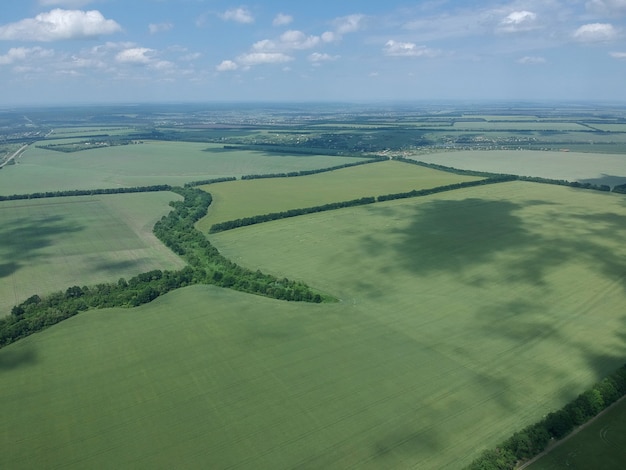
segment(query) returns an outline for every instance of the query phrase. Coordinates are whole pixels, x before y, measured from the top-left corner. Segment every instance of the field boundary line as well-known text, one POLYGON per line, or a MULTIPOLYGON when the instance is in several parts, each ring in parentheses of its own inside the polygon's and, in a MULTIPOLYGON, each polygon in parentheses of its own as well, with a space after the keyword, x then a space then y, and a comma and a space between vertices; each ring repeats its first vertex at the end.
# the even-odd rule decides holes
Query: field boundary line
POLYGON ((579 426, 566 436, 554 442, 538 455, 520 465, 515 467, 515 470, 523 470, 561 445, 596 421, 599 418, 612 409, 617 405, 626 399, 626 395, 624 395, 599 413, 598 414, 579 426))

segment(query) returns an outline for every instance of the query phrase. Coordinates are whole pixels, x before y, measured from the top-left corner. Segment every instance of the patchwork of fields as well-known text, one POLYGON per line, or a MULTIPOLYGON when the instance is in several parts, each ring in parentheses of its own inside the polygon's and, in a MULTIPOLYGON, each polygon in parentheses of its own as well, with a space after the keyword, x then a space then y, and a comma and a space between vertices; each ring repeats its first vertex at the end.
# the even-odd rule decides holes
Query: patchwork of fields
POLYGON ((621 365, 626 351, 622 336, 626 295, 624 272, 626 220, 623 196, 531 183, 511 182, 321 213, 227 231, 209 238, 224 254, 244 266, 302 280, 342 299, 333 304, 288 303, 206 286, 180 289, 132 311, 115 309, 85 313, 0 350, 0 363, 6 385, 0 391, 4 439, 17 443, 0 455, 0 466, 25 469, 45 463, 73 468, 98 465, 143 468, 177 466, 223 468, 459 468, 508 435, 568 401, 592 383, 621 365))
POLYGON ((152 227, 157 220, 171 210, 168 203, 181 197, 171 192, 145 193, 36 199, 0 202, 0 280, 0 316, 9 313, 11 307, 35 294, 39 295, 65 289, 74 285, 93 285, 100 282, 115 282, 121 277, 129 277, 154 269, 176 269, 184 266, 182 261, 153 236, 152 227))

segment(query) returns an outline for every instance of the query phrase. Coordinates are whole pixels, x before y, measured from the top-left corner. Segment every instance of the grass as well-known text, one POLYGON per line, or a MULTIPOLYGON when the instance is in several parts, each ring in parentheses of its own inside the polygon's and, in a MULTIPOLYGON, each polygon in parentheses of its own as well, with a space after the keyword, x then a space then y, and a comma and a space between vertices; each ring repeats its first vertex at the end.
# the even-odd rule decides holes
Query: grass
POLYGON ((423 189, 466 181, 471 181, 481 178, 463 176, 394 161, 384 161, 323 173, 300 177, 235 181, 210 185, 203 188, 212 194, 214 202, 207 217, 200 222, 199 228, 207 232, 212 224, 240 218, 292 209, 308 207, 372 196, 410 191, 414 189, 423 189))
POLYGON ((0 202, 0 237, 3 241, 0 250, 0 314, 7 314, 11 307, 34 294, 43 294, 58 290, 63 290, 72 285, 90 285, 107 281, 116 281, 121 277, 128 277, 153 269, 175 269, 183 266, 182 261, 161 244, 152 234, 152 227, 157 220, 171 209, 167 203, 180 197, 172 193, 139 193, 129 194, 57 198, 0 202))
POLYGON ((500 150, 492 151, 458 151, 426 154, 414 157, 419 160, 457 168, 500 173, 506 173, 527 176, 535 176, 554 179, 565 179, 571 181, 593 181, 599 184, 603 184, 602 179, 618 178, 619 181, 626 182, 626 156, 619 154, 607 154, 564 152, 500 150))
POLYGON ((528 467, 529 470, 558 470, 562 469, 577 470, 586 470, 592 468, 601 468, 605 470, 621 470, 624 466, 624 442, 626 442, 626 400, 622 400, 587 426, 528 467))
POLYGON ((516 131, 582 131, 588 129, 576 123, 562 122, 529 122, 517 121, 511 122, 491 121, 487 122, 475 121, 459 121, 454 123, 454 128, 458 130, 483 130, 487 131, 492 130, 506 130, 513 129, 516 131))
MULTIPOLYGON (((8 166, 0 171, 0 194, 7 195, 59 190, 143 186, 158 184, 182 185, 187 182, 229 176, 240 176, 244 174, 274 173, 324 168, 361 160, 353 157, 339 157, 315 155, 274 155, 256 151, 224 151, 222 146, 214 144, 179 142, 146 141, 142 144, 118 146, 81 151, 68 154, 39 148, 32 146, 19 158, 17 165, 8 166)), ((59 143, 52 141, 44 143, 59 143)))
POLYGON ((210 238, 226 255, 246 266, 304 280, 343 299, 330 305, 282 302, 207 286, 180 289, 137 309, 90 311, 0 350, 2 441, 13 443, 0 454, 0 468, 66 467, 165 468, 459 468, 515 431, 560 406, 623 363, 626 290, 624 283, 626 219, 624 197, 531 183, 513 182, 309 215, 221 233, 210 238))

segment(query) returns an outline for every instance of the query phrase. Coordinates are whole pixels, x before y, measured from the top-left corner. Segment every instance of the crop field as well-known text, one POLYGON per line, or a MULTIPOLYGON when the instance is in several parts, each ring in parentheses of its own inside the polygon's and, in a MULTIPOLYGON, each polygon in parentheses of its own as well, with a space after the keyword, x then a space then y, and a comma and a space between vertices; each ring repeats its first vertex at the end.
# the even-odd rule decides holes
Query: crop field
POLYGON ((202 188, 212 193, 214 202, 210 208, 208 216, 200 222, 199 228, 207 232, 212 224, 240 218, 292 209, 316 206, 334 202, 351 200, 367 196, 376 196, 429 188, 467 181, 473 181, 482 178, 459 175, 395 161, 384 161, 312 175, 286 178, 243 180, 213 184, 202 188))
POLYGON ((0 202, 0 287, 0 315, 6 315, 12 306, 35 294, 40 295, 76 285, 89 285, 135 275, 154 269, 175 269, 184 266, 183 262, 152 235, 152 227, 157 220, 171 210, 167 203, 180 197, 175 193, 163 192, 24 200, 0 202))
POLYGON ((515 131, 579 131, 587 129, 578 123, 558 122, 548 122, 544 121, 538 122, 517 122, 495 121, 459 121, 454 123, 454 129, 481 130, 506 130, 515 129, 515 131))
POLYGON ((402 404, 412 404, 415 419, 410 436, 397 436, 393 454, 420 447, 427 434, 441 439, 433 454, 414 458, 420 468, 456 467, 480 448, 490 447, 517 430, 566 403, 592 383, 623 363, 625 347, 620 333, 626 322, 623 307, 626 297, 623 260, 626 254, 620 239, 626 232, 623 197, 531 183, 516 182, 456 191, 412 200, 402 200, 278 221, 212 235, 210 240, 227 256, 248 267, 301 279, 339 297, 347 313, 359 316, 359 328, 366 324, 377 330, 387 330, 392 343, 412 342, 415 348, 404 351, 375 349, 381 360, 408 361, 412 370, 397 373, 414 377, 416 390, 402 397, 402 404), (422 355, 424 351, 437 354, 438 358, 422 355))
POLYGON ((342 299, 336 304, 308 304, 282 302, 207 286, 180 289, 137 309, 87 312, 0 350, 4 386, 0 388, 3 440, 15 443, 0 455, 0 467, 15 468, 100 466, 146 468, 162 467, 261 468, 460 468, 489 447, 567 401, 623 363, 626 290, 624 272, 626 221, 623 196, 515 181, 310 215, 223 232, 209 238, 225 255, 246 266, 301 279, 342 299))
POLYGON ((626 155, 620 154, 602 154, 590 153, 500 150, 486 151, 455 151, 425 154, 413 157, 418 160, 461 169, 470 169, 490 172, 542 177, 553 179, 564 179, 570 181, 587 181, 611 185, 626 183, 626 155))
POLYGON ((69 153, 56 152, 31 146, 19 159, 17 165, 8 166, 0 170, 0 194, 5 195, 73 189, 86 189, 143 186, 162 184, 182 185, 187 182, 229 176, 240 176, 245 174, 274 173, 324 168, 361 160, 354 157, 337 157, 321 155, 271 155, 265 152, 238 150, 224 150, 221 145, 201 143, 146 141, 142 144, 115 146, 69 153))
POLYGON ((621 470, 624 466, 624 445, 626 441, 626 400, 622 400, 591 423, 557 447, 528 467, 529 470, 586 470, 594 468, 601 468, 605 470, 621 470))

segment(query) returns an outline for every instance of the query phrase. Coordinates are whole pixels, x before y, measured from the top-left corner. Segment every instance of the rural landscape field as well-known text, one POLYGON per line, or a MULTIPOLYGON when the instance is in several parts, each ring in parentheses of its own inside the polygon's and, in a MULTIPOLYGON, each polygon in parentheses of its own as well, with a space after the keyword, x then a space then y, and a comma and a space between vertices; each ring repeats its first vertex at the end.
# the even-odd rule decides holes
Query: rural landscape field
MULTIPOLYGON (((545 419, 618 370, 626 361, 626 108, 586 105, 505 105, 364 107, 328 106, 154 106, 8 110, 0 111, 0 379, 0 431, 2 468, 376 468, 464 469, 517 433, 545 419)), ((530 469, 618 468, 625 457, 623 401, 531 465, 530 469)))

